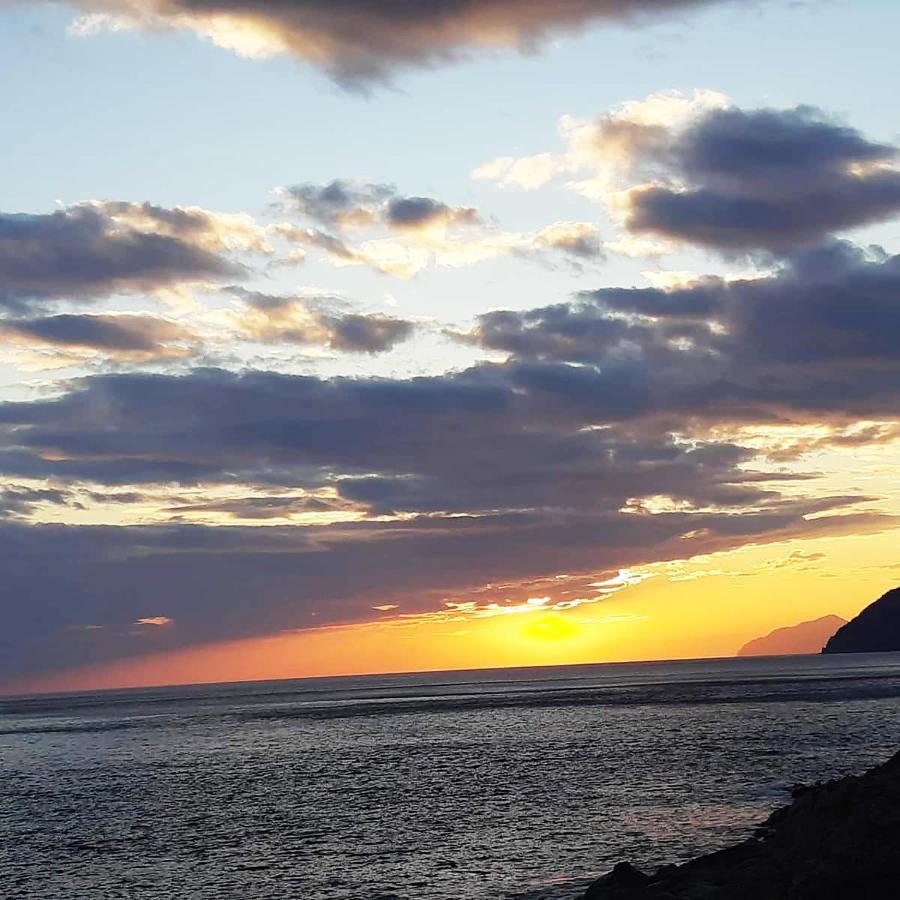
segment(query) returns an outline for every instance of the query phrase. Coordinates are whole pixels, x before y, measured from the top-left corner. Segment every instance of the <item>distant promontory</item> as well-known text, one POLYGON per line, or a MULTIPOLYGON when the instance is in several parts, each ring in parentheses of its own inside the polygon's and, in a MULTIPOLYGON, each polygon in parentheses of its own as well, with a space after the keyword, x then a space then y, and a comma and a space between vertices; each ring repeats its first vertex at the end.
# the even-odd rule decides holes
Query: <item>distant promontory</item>
POLYGON ((900 588, 895 588, 867 607, 853 619, 842 627, 829 639, 822 652, 827 653, 882 652, 900 651, 900 588))
POLYGON ((740 657, 812 654, 819 654, 826 643, 842 626, 846 624, 846 620, 836 615, 827 615, 820 618, 795 625, 778 628, 764 636, 754 639, 743 645, 736 655, 740 657))

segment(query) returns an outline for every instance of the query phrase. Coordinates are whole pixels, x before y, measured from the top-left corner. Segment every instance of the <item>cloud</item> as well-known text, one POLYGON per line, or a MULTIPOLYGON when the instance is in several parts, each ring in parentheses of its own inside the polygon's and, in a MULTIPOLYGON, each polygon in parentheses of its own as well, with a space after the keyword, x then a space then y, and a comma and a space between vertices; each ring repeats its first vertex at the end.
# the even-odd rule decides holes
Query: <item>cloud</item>
POLYGON ((323 185, 303 184, 277 190, 287 210, 305 218, 309 224, 278 223, 270 231, 298 247, 294 259, 303 258, 308 247, 320 248, 332 263, 339 266, 363 265, 398 278, 410 279, 431 265, 456 268, 473 265, 486 260, 514 256, 548 262, 561 258, 574 266, 604 258, 598 230, 592 223, 560 222, 532 232, 511 232, 485 225, 479 211, 471 207, 452 206, 433 198, 401 195, 390 185, 337 180, 323 185), (366 239, 351 244, 351 236, 367 230, 366 239))
POLYGON ((241 278, 245 273, 243 267, 228 255, 234 251, 268 252, 263 233, 248 216, 215 214, 198 208, 167 209, 147 204, 116 202, 89 202, 47 214, 0 214, 0 306, 18 312, 49 301, 88 301, 114 294, 152 291, 188 282, 241 278))
POLYGON ((500 157, 477 167, 472 173, 473 179, 492 181, 504 186, 533 191, 560 177, 591 173, 590 179, 575 182, 571 185, 592 199, 605 199, 610 191, 619 190, 631 180, 649 175, 653 170, 646 166, 646 159, 652 162, 673 135, 711 112, 729 106, 728 97, 716 91, 698 89, 689 93, 666 91, 655 93, 642 100, 622 102, 606 114, 590 119, 563 116, 559 123, 559 134, 566 148, 563 152, 547 152, 520 158, 500 157))
POLYGON ((891 374, 900 358, 900 258, 868 253, 850 244, 840 242, 792 255, 769 277, 731 280, 708 278, 673 288, 603 289, 581 294, 579 300, 523 312, 497 311, 480 316, 478 328, 466 338, 488 349, 510 353, 513 364, 558 375, 560 363, 570 367, 570 392, 579 380, 598 389, 618 379, 623 416, 684 415, 699 420, 767 423, 872 418, 894 420, 900 396, 900 385, 891 374))
POLYGON ((334 180, 324 184, 304 183, 279 189, 276 193, 286 201, 288 208, 317 224, 340 231, 345 231, 382 226, 392 230, 407 232, 439 230, 441 234, 454 227, 478 226, 481 222, 477 209, 467 207, 452 207, 441 201, 429 197, 400 195, 393 185, 343 180, 334 180))
POLYGON ((271 231, 297 247, 294 258, 302 258, 308 246, 322 250, 333 264, 340 266, 362 265, 399 278, 412 278, 429 265, 465 265, 510 252, 475 232, 482 224, 477 210, 469 207, 454 207, 433 198, 401 195, 394 186, 344 180, 336 180, 323 184, 306 183, 278 189, 284 210, 302 216, 308 224, 279 223, 271 231), (369 232, 369 238, 353 245, 350 235, 362 231, 369 232))
POLYGON ((325 320, 332 333, 328 344, 335 349, 350 352, 378 353, 391 349, 397 344, 409 338, 415 328, 411 322, 388 316, 377 314, 344 314, 325 320))
POLYGON ((140 626, 147 626, 153 628, 166 627, 174 624, 174 620, 165 616, 152 616, 150 617, 143 617, 136 620, 134 624, 140 626))
POLYGON ((597 260, 605 257, 597 228, 591 224, 571 222, 561 222, 546 227, 537 232, 530 242, 535 249, 548 248, 561 251, 577 259, 590 260, 597 260))
POLYGON ((677 137, 666 150, 671 156, 670 173, 682 183, 652 184, 636 187, 627 194, 625 220, 627 230, 722 249, 758 249, 781 250, 800 245, 815 245, 832 233, 892 218, 900 209, 900 171, 895 166, 897 148, 868 141, 856 131, 831 121, 818 109, 800 107, 785 111, 724 109, 712 112, 677 137))
POLYGON ((814 564, 822 561, 827 558, 825 553, 819 552, 792 551, 787 557, 770 561, 767 565, 768 568, 776 569, 785 568, 801 568, 805 569, 814 567, 814 564))
POLYGON ((547 152, 528 157, 518 158, 509 156, 499 157, 481 165, 471 172, 474 180, 493 181, 507 187, 517 187, 524 190, 532 190, 543 186, 565 171, 567 167, 555 154, 547 152))
POLYGON ((633 23, 706 5, 715 0, 444 0, 439 4, 405 0, 343 0, 339 4, 326 0, 136 0, 69 0, 85 14, 74 26, 75 33, 87 34, 105 28, 179 29, 192 31, 217 44, 252 58, 289 53, 323 69, 343 84, 358 86, 374 79, 383 80, 396 69, 445 63, 476 52, 508 47, 530 51, 554 35, 578 31, 595 23, 633 23))
MULTIPOLYGON (((874 255, 841 243, 796 255, 770 277, 742 280, 706 279, 677 288, 605 289, 584 293, 571 302, 525 311, 497 311, 483 315, 466 340, 509 357, 503 364, 484 363, 454 374, 410 379, 323 379, 258 372, 239 375, 200 369, 189 376, 111 375, 83 379, 53 398, 0 405, 0 469, 12 477, 60 477, 108 484, 238 482, 310 488, 332 485, 342 498, 394 512, 467 512, 587 502, 608 480, 600 461, 615 462, 616 509, 636 494, 684 497, 696 506, 729 502, 734 488, 709 475, 712 450, 694 456, 666 435, 671 431, 705 436, 712 427, 830 422, 840 429, 855 421, 894 421, 900 398, 900 384, 892 375, 900 355, 900 258, 874 255), (681 489, 675 476, 703 462, 704 479, 681 489), (650 455, 635 466, 633 485, 622 468, 643 451, 650 455)), ((394 339, 367 321, 360 334, 353 319, 325 337, 336 345, 371 351, 394 339)), ((728 480, 747 457, 727 442, 714 450, 728 480)), ((738 495, 753 500, 758 485, 741 475, 738 495)), ((263 308, 274 301, 249 297, 263 308)))
POLYGON ((33 487, 11 484, 0 490, 0 519, 9 518, 27 518, 34 508, 44 505, 56 506, 68 504, 72 502, 71 498, 65 490, 54 488, 33 487))
POLYGON ((276 296, 233 288, 230 292, 242 300, 244 308, 237 316, 238 333, 246 339, 268 343, 289 343, 314 346, 323 346, 340 352, 377 354, 389 351, 412 336, 417 326, 411 321, 376 313, 364 314, 348 311, 345 304, 335 298, 276 296))
POLYGON ((900 209, 900 170, 894 145, 875 142, 813 107, 744 110, 729 104, 725 96, 710 91, 668 92, 624 104, 594 120, 563 119, 559 128, 567 150, 522 158, 502 157, 478 167, 472 177, 531 190, 562 177, 589 175, 569 182, 569 186, 604 204, 627 237, 611 247, 622 252, 661 252, 674 242, 695 244, 723 251, 782 251, 819 244, 836 233, 892 218, 900 209))
POLYGON ((338 228, 350 228, 374 225, 381 217, 384 205, 396 196, 396 188, 391 185, 366 183, 343 180, 334 180, 326 184, 303 183, 280 189, 279 194, 288 200, 297 212, 309 219, 327 227, 338 228))
POLYGON ((461 224, 476 225, 480 221, 476 210, 472 208, 452 208, 441 202, 430 198, 420 197, 395 197, 388 204, 386 214, 387 222, 394 228, 404 230, 413 230, 438 226, 443 229, 461 224))
POLYGON ((186 327, 170 321, 146 315, 121 314, 101 315, 63 314, 41 318, 0 320, 0 335, 14 342, 103 352, 114 358, 139 362, 192 355, 195 337, 186 327))
POLYGON ((210 517, 221 514, 232 521, 246 521, 283 520, 288 521, 307 520, 317 517, 332 522, 346 517, 357 518, 358 509, 355 505, 337 497, 333 491, 315 494, 246 496, 238 499, 203 501, 195 503, 169 507, 165 512, 195 522, 210 521, 210 517))

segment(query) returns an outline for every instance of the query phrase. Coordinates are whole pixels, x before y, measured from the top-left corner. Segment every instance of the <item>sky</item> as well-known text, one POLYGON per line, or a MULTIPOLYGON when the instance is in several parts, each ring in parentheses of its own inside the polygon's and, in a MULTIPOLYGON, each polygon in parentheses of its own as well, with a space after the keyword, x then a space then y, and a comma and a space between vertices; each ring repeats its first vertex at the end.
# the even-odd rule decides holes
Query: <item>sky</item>
POLYGON ((723 656, 773 629, 832 614, 848 618, 900 581, 900 124, 893 114, 900 7, 889 0, 448 0, 437 5, 404 0, 0 0, 0 71, 5 89, 6 139, 0 145, 0 693, 342 674, 723 656))

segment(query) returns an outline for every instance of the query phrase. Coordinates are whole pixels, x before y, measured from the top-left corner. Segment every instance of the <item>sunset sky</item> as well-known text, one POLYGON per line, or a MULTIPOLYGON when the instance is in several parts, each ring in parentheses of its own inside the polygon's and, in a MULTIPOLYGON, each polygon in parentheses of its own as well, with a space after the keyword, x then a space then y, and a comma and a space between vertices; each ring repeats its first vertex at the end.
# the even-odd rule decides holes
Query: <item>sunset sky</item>
POLYGON ((774 628, 833 613, 848 618, 900 581, 900 132, 896 92, 900 6, 892 0, 98 0, 0 0, 0 57, 7 123, 0 153, 0 693, 374 672, 723 656, 774 628))

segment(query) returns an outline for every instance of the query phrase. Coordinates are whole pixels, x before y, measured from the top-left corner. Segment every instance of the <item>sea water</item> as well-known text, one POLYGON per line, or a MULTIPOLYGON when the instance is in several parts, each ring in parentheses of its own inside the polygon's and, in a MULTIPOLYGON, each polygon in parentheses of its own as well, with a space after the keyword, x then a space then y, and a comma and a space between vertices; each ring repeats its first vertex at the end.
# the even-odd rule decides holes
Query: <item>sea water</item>
POLYGON ((786 803, 789 785, 863 770, 900 748, 900 654, 693 661, 339 678, 105 692, 0 700, 0 897, 48 900, 127 898, 155 900, 490 900, 529 896, 574 897, 582 885, 623 858, 644 866, 682 860, 745 836, 773 807, 786 803))

